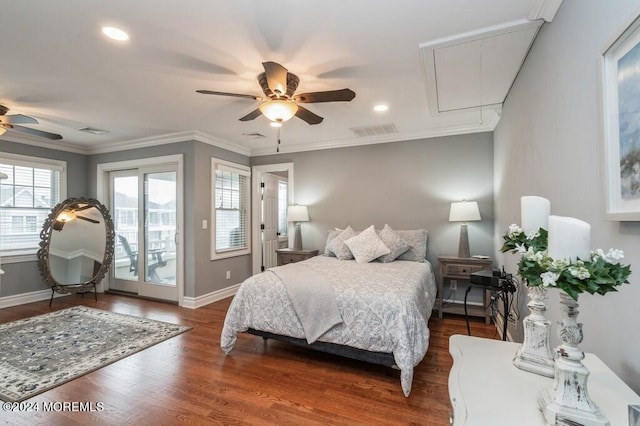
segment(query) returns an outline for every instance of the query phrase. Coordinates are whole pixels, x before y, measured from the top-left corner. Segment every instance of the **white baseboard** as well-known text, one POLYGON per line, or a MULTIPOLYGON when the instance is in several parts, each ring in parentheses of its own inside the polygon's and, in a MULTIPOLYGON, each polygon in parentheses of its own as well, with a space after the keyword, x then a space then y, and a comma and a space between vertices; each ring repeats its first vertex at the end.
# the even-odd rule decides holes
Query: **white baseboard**
MULTIPOLYGON (((0 297, 0 309, 29 303, 36 302, 44 300, 49 300, 51 297, 51 290, 41 290, 32 292, 15 295, 10 296, 0 297)), ((60 294, 56 293, 53 298, 67 296, 70 294, 60 294)))
MULTIPOLYGON (((504 317, 500 315, 495 315, 493 319, 499 335, 502 338, 504 323, 503 324, 504 318, 504 317)), ((507 328, 507 339, 505 340, 512 342, 514 341, 513 337, 510 332, 508 326, 507 328)))
POLYGON ((240 283, 200 296, 196 297, 183 297, 183 302, 181 306, 186 308, 195 309, 199 308, 204 306, 221 300, 235 295, 240 285, 240 283))

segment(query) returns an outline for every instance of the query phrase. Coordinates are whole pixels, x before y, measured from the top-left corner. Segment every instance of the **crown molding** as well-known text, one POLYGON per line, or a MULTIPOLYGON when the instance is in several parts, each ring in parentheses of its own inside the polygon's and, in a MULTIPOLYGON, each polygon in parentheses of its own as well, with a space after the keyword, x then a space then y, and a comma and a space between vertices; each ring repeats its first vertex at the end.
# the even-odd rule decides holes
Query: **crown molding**
POLYGON ((244 155, 250 156, 250 149, 212 136, 200 131, 185 131, 156 136, 147 137, 133 140, 116 142, 103 145, 99 147, 95 147, 88 149, 88 154, 98 154, 135 149, 194 140, 244 155))
POLYGON ((552 22, 556 14, 562 3, 562 0, 536 0, 529 10, 528 17, 529 20, 535 20, 542 19, 546 22, 552 22))
POLYGON ((40 147, 55 150, 87 155, 88 153, 87 147, 58 140, 54 141, 44 140, 43 139, 25 134, 21 134, 6 132, 0 139, 0 141, 4 141, 40 147))
POLYGON ((500 112, 499 110, 487 120, 480 123, 475 123, 431 129, 425 132, 403 133, 399 133, 360 138, 356 138, 328 141, 309 144, 280 145, 279 153, 274 152, 276 147, 253 148, 250 157, 300 152, 330 149, 350 147, 415 140, 474 133, 489 132, 494 130, 500 118, 500 112))

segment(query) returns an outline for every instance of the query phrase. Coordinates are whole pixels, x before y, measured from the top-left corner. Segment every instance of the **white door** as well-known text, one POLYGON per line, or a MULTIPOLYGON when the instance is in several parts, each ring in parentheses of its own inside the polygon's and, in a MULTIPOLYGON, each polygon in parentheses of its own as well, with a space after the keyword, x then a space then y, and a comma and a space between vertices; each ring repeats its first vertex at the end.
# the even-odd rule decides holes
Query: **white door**
POLYGON ((178 204, 177 165, 160 165, 127 170, 110 172, 110 203, 116 235, 114 262, 109 289, 128 292, 142 296, 178 302, 177 266, 180 261, 176 244, 178 240, 177 213, 178 204))
POLYGON ((265 270, 277 266, 277 259, 275 250, 278 248, 279 235, 278 212, 278 176, 266 172, 263 176, 262 215, 262 221, 263 227, 262 231, 263 239, 263 257, 265 270))

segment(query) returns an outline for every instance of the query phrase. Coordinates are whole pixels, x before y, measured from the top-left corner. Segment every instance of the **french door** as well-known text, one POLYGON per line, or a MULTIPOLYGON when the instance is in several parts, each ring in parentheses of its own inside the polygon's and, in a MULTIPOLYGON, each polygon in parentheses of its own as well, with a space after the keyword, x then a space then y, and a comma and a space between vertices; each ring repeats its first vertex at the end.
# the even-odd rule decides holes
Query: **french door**
POLYGON ((179 228, 177 219, 178 197, 178 165, 167 164, 135 168, 109 172, 110 207, 116 234, 114 258, 109 288, 148 297, 178 302, 177 267, 180 261, 177 248, 179 228))

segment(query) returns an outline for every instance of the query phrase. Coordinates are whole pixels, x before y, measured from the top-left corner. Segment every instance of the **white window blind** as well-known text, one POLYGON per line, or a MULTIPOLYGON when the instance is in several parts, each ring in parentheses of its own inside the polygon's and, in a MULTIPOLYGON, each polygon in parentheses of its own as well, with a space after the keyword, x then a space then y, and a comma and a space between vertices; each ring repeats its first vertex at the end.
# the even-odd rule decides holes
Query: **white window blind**
POLYGON ((65 163, 51 160, 20 156, 6 156, 0 155, 0 172, 5 173, 9 178, 0 180, 0 255, 5 256, 35 254, 39 248, 40 236, 41 229, 52 208, 66 196, 66 184, 64 170, 65 163))
POLYGON ((212 214, 213 218, 212 259, 234 256, 249 253, 250 235, 250 203, 249 199, 250 177, 250 171, 248 167, 237 165, 220 160, 212 159, 212 186, 213 192, 212 197, 213 203, 212 214))

